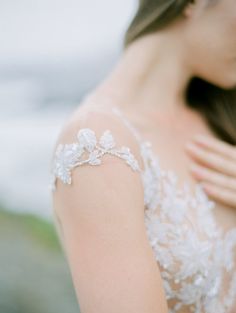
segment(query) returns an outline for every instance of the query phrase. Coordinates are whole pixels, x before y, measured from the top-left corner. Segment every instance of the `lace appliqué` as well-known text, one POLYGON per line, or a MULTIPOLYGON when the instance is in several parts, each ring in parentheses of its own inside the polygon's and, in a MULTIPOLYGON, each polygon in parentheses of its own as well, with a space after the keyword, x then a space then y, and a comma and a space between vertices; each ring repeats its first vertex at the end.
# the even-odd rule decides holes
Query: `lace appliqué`
MULTIPOLYGON (((203 313, 232 313, 233 305, 236 298, 236 271, 235 266, 236 228, 232 229, 225 234, 217 223, 214 217, 215 201, 210 201, 199 183, 197 183, 194 194, 191 193, 189 183, 185 183, 183 188, 177 188, 177 175, 171 170, 166 171, 161 168, 158 157, 152 151, 151 142, 142 140, 139 134, 129 121, 123 115, 116 107, 113 112, 119 115, 140 142, 140 151, 144 164, 144 168, 141 172, 144 190, 145 216, 145 224, 148 238, 156 260, 159 265, 169 309, 167 313, 180 313, 184 312, 203 313), (224 280, 225 276, 229 282, 225 289, 224 280)), ((99 157, 106 151, 116 151, 113 144, 109 145, 109 141, 114 142, 108 139, 108 147, 99 147, 93 132, 88 131, 93 139, 85 140, 91 150, 83 148, 83 144, 59 145, 56 155, 53 170, 53 184, 58 177, 68 183, 72 182, 70 170, 77 165, 77 161, 90 163, 90 156, 87 160, 81 161, 80 157, 86 149, 90 154, 96 149, 95 157, 92 153, 91 161, 100 164, 99 157)), ((129 164, 140 170, 130 151, 126 149, 125 160, 129 159, 129 164)))
POLYGON ((161 169, 158 158, 153 155, 150 142, 145 142, 141 147, 141 153, 145 163, 145 170, 142 175, 144 187, 145 207, 145 223, 148 238, 156 259, 159 265, 170 313, 185 312, 186 308, 195 313, 229 313, 236 296, 236 277, 234 255, 233 250, 236 245, 236 229, 232 229, 223 236, 223 231, 217 224, 212 213, 215 203, 209 199, 202 188, 200 183, 196 184, 195 193, 191 196, 189 183, 185 183, 183 189, 177 187, 177 176, 173 171, 161 169), (227 292, 223 291, 224 297, 222 297, 222 288, 224 272, 229 274, 229 286, 227 292))
POLYGON ((110 154, 118 157, 124 159, 129 166, 135 171, 141 171, 138 162, 134 156, 131 152, 129 147, 123 146, 120 149, 116 148, 116 143, 109 129, 106 129, 98 140, 97 140, 95 132, 89 128, 83 128, 78 131, 77 136, 77 142, 69 144, 59 144, 55 152, 55 157, 52 164, 52 170, 51 181, 49 187, 52 191, 56 191, 56 181, 58 177, 63 183, 68 184, 72 184, 72 178, 71 173, 72 169, 76 167, 87 163, 91 165, 99 165, 102 163, 101 159, 104 154, 110 154), (87 158, 84 157, 88 154, 87 158))

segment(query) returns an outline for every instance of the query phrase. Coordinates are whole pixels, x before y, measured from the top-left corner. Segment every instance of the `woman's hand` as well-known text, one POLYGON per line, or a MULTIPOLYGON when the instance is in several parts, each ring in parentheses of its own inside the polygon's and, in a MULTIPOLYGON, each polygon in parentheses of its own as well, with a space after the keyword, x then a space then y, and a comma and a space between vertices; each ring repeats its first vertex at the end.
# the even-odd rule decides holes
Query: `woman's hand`
POLYGON ((196 179, 201 181, 203 188, 207 194, 216 200, 236 209, 236 147, 218 139, 209 137, 204 135, 199 135, 194 137, 192 142, 186 144, 186 152, 191 156, 193 161, 190 165, 190 170, 196 179))

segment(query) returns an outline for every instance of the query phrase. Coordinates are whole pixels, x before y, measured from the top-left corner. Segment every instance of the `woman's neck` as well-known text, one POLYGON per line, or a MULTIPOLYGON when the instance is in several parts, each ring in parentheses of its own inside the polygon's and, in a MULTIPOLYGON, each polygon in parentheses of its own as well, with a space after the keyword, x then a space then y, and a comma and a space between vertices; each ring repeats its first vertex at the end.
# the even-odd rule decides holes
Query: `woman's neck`
POLYGON ((185 95, 186 89, 190 80, 193 75, 188 65, 188 61, 183 52, 183 44, 167 35, 147 35, 133 43, 124 52, 121 58, 109 76, 99 85, 97 90, 103 91, 107 94, 113 95, 118 97, 123 106, 129 106, 135 103, 135 107, 150 120, 155 120, 155 116, 161 114, 167 116, 173 117, 179 114, 184 113, 189 110, 186 105, 185 95))

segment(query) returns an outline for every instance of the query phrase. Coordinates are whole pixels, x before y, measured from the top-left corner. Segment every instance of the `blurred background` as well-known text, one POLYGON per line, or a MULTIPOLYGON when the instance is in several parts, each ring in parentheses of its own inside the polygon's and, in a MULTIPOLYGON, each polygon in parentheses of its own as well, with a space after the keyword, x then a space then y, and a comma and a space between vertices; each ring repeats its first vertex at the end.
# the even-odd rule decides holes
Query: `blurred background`
POLYGON ((68 266, 57 236, 52 217, 51 202, 51 194, 49 189, 51 153, 57 136, 64 121, 81 100, 111 69, 121 52, 123 35, 136 9, 136 0, 20 0, 0 1, 0 181, 0 313, 70 313, 79 312, 79 306, 76 299, 68 266))

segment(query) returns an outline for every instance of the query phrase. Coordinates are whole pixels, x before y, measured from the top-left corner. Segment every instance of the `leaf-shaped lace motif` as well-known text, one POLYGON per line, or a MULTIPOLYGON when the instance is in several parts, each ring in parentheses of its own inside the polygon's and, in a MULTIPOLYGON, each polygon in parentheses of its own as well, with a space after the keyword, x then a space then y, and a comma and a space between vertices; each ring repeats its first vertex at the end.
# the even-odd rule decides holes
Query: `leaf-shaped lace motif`
POLYGON ((110 130, 106 129, 98 140, 97 140, 95 132, 89 128, 81 128, 78 132, 76 137, 78 141, 70 144, 59 144, 56 149, 55 154, 52 165, 52 170, 51 181, 49 186, 52 191, 56 191, 56 181, 58 177, 63 183, 68 184, 72 184, 72 178, 71 173, 72 169, 80 165, 87 163, 91 165, 98 165, 102 164, 101 159, 104 154, 110 154, 118 157, 124 159, 129 166, 135 171, 141 171, 140 167, 137 161, 134 156, 131 152, 129 147, 123 146, 120 148, 116 148, 116 143, 112 134, 110 130))
POLYGON ((236 277, 235 266, 236 228, 232 229, 224 236, 222 230, 216 222, 213 213, 215 203, 207 197, 200 184, 196 184, 194 195, 190 191, 190 185, 186 182, 183 189, 177 186, 178 178, 175 172, 161 169, 158 157, 152 151, 152 146, 150 142, 145 142, 141 147, 141 152, 145 165, 145 170, 142 175, 144 185, 145 215, 145 222, 148 238, 159 266, 169 307, 169 313, 189 312, 198 313, 229 313, 236 298, 236 277), (229 284, 227 290, 222 290, 223 278, 228 272, 229 284))

